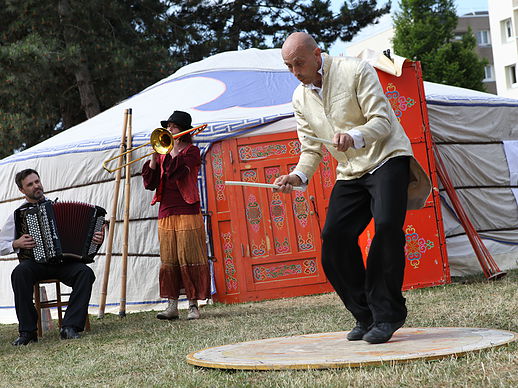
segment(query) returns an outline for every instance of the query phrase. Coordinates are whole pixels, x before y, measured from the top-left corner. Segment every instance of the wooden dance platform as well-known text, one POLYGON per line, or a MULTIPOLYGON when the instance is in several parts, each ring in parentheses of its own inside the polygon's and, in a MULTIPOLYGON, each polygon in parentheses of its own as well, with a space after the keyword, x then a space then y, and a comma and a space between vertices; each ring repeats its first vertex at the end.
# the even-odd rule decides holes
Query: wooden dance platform
POLYGON ((397 331, 389 342, 382 344, 369 344, 364 341, 347 341, 346 336, 347 332, 320 333, 267 339, 239 343, 204 349, 187 355, 187 362, 194 365, 211 368, 228 369, 262 370, 303 369, 318 369, 352 367, 407 362, 415 360, 432 360, 479 350, 504 345, 518 339, 518 333, 501 330, 478 328, 439 327, 441 328, 402 328, 397 331))

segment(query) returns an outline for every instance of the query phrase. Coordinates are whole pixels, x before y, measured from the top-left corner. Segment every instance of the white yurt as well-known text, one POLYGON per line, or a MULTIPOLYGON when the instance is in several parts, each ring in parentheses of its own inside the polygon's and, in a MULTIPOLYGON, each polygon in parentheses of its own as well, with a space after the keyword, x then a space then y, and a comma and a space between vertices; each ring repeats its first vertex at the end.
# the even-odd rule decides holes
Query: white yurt
MULTIPOLYGON (((291 100, 291 95, 298 82, 287 70, 282 61, 279 49, 260 50, 249 49, 218 54, 187 66, 108 110, 33 147, 0 160, 0 180, 4 182, 0 190, 0 228, 23 200, 14 182, 15 173, 26 168, 33 168, 39 172, 48 198, 92 203, 103 207, 110 213, 114 196, 114 176, 102 168, 103 161, 118 154, 125 112, 131 108, 131 125, 134 146, 147 143, 152 131, 176 109, 191 113, 195 125, 207 123, 209 127, 194 138, 203 152, 207 152, 213 143, 234 136, 247 136, 295 130, 291 100)), ((461 202, 482 239, 502 270, 518 267, 518 113, 518 101, 464 89, 424 82, 431 131, 461 202)), ((115 235, 107 294, 106 312, 118 312, 121 290, 122 219, 125 199, 129 194, 130 202, 126 312, 158 308, 162 302, 158 292, 159 247, 156 228, 157 206, 149 206, 153 193, 144 189, 140 175, 143 160, 132 165, 130 193, 126 192, 124 181, 120 188, 115 235)), ((481 272, 476 256, 445 192, 441 190, 444 225, 451 276, 459 276, 481 272)), ((18 261, 15 254, 0 258, 0 323, 16 323, 10 275, 18 261)), ((95 313, 98 306, 105 263, 105 243, 92 266, 97 276, 91 300, 90 313, 95 313)), ((198 181, 202 192, 202 207, 206 210, 205 182, 203 169, 198 181)), ((135 158, 153 150, 149 146, 134 152, 135 158)))

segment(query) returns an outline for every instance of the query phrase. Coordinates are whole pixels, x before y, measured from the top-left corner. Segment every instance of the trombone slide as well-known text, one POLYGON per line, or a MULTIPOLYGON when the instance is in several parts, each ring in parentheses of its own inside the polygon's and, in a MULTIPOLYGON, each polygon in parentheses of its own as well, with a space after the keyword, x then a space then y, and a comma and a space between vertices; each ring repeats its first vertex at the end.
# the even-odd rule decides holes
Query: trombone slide
POLYGON ((190 133, 193 136, 204 130, 209 124, 202 124, 202 125, 183 131, 173 135, 167 129, 161 128, 157 128, 152 132, 150 141, 139 146, 128 150, 111 158, 104 161, 102 165, 107 172, 112 173, 127 166, 132 164, 157 152, 161 154, 167 154, 173 149, 173 140, 190 133), (133 160, 128 163, 124 164, 113 169, 108 168, 107 165, 109 162, 150 144, 152 144, 153 151, 139 158, 133 160), (151 143, 154 139, 154 134, 158 137, 165 136, 167 137, 167 144, 162 143, 159 139, 159 145, 160 149, 157 149, 157 145, 151 143))

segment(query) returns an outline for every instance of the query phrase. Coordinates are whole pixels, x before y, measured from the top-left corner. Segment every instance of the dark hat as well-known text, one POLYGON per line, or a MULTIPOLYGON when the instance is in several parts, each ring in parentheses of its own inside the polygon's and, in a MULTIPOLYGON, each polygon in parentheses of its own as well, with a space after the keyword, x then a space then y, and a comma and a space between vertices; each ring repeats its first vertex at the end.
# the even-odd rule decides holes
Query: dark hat
POLYGON ((174 111, 173 113, 167 120, 161 121, 161 125, 163 128, 167 128, 168 123, 173 123, 177 125, 184 130, 190 129, 192 128, 191 121, 192 120, 190 115, 186 112, 180 111, 174 111))

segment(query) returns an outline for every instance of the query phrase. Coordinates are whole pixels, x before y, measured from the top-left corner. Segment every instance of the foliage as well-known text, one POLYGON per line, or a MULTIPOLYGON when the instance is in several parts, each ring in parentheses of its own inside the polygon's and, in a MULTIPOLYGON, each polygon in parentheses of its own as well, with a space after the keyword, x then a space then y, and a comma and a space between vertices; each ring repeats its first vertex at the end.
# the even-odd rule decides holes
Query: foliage
POLYGON ((169 56, 167 46, 167 24, 161 19, 168 9, 158 0, 120 0, 107 2, 102 0, 83 1, 77 0, 61 0, 53 2, 46 2, 35 0, 7 0, 0 8, 0 37, 0 81, 3 86, 0 92, 0 156, 10 155, 14 150, 29 147, 104 110, 168 74, 174 66, 174 61, 169 56))
POLYGON ((390 1, 378 9, 376 0, 346 0, 337 15, 330 10, 330 0, 265 0, 260 2, 248 0, 119 0, 106 1, 58 0, 52 2, 35 0, 0 0, 0 83, 0 158, 32 146, 101 112, 162 78, 182 66, 223 51, 251 48, 279 47, 287 35, 296 30, 305 30, 313 34, 325 50, 338 39, 349 40, 363 27, 375 21, 390 10, 390 1))
POLYGON ((325 51, 338 39, 349 41, 362 28, 377 21, 379 17, 390 11, 390 1, 378 9, 376 0, 345 0, 338 14, 334 15, 330 8, 331 0, 268 0, 259 2, 251 0, 192 0, 183 4, 174 16, 174 35, 187 45, 194 45, 195 49, 180 45, 177 40, 173 46, 174 53, 186 63, 196 61, 213 54, 224 51, 252 48, 280 47, 285 38, 293 31, 305 31, 313 35, 325 51))
POLYGON ((397 13, 394 18, 395 33, 393 43, 395 53, 401 56, 421 61, 424 80, 483 91, 485 90, 482 81, 484 77, 484 67, 488 61, 479 58, 474 50, 476 46, 476 40, 471 30, 463 36, 461 40, 454 40, 454 31, 456 27, 458 18, 455 14, 454 0, 400 0, 401 11, 397 13))

